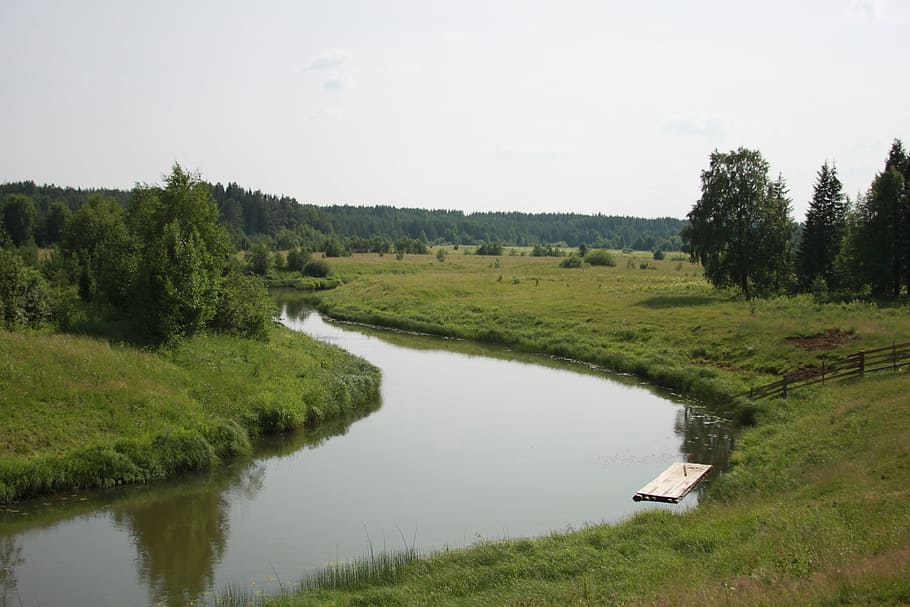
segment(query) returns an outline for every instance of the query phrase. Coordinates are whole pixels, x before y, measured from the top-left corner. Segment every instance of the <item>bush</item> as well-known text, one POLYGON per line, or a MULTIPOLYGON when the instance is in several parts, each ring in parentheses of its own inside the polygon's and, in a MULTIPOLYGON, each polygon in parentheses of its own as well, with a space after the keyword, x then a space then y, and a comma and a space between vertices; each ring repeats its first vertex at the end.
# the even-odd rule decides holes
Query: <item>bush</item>
POLYGON ((287 256, 287 269, 292 271, 301 272, 310 259, 310 255, 309 252, 299 247, 295 247, 288 251, 287 256))
POLYGON ((575 254, 573 254, 568 257, 564 258, 560 263, 560 268, 581 268, 583 264, 583 260, 575 254))
POLYGON ((306 276, 323 278, 329 276, 331 272, 330 268, 327 262, 323 260, 311 260, 304 266, 303 273, 306 276))
POLYGON ((616 261, 613 255, 609 252, 599 248, 598 250, 592 251, 587 254, 584 260, 589 264, 593 266, 605 266, 612 267, 616 266, 616 261))
POLYGON ((665 259, 665 255, 663 251, 660 249, 658 249, 654 251, 653 255, 653 259, 656 260, 661 260, 665 259))
POLYGON ((267 340, 268 328, 272 318, 273 308, 268 292, 261 279, 232 272, 225 278, 216 315, 212 322, 212 327, 224 333, 262 340, 267 340))
POLYGON ((35 269, 27 266, 14 252, 0 249, 0 311, 2 326, 8 329, 39 326, 51 317, 51 298, 48 286, 43 276, 35 269))

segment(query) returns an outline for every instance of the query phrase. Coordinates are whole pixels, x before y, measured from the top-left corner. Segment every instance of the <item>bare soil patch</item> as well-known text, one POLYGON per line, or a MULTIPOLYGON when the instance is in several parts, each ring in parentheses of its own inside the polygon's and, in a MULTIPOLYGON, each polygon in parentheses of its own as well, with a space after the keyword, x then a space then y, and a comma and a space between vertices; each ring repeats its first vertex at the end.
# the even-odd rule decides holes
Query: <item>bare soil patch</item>
POLYGON ((845 332, 835 328, 807 337, 797 336, 786 337, 785 341, 790 344, 810 352, 830 350, 835 348, 854 337, 853 332, 845 332))

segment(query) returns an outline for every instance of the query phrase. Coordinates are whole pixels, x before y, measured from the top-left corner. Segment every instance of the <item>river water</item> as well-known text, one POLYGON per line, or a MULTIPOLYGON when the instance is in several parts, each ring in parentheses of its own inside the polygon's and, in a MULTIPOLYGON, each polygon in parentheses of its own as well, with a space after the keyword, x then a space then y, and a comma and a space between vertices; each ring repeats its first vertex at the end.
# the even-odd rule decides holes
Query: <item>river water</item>
POLYGON ((213 473, 141 487, 55 496, 0 509, 0 607, 139 605, 182 605, 205 600, 230 585, 268 594, 331 562, 413 545, 422 552, 469 545, 479 540, 531 536, 602 522, 615 522, 646 508, 685 509, 697 504, 697 491, 677 506, 633 503, 632 494, 672 462, 682 460, 725 466, 733 443, 725 423, 638 382, 558 361, 523 358, 498 348, 484 349, 459 342, 332 324, 299 304, 284 302, 282 321, 292 328, 337 345, 376 364, 383 372, 381 399, 354 418, 323 426, 314 431, 263 441, 254 456, 240 459, 213 473))

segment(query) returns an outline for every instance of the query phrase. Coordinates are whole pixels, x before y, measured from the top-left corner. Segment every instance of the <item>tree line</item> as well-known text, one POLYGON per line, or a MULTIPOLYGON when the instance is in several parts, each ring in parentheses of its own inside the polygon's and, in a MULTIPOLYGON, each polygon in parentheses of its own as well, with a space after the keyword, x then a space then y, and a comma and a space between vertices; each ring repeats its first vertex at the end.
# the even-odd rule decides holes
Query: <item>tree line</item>
MULTIPOLYGON (((473 245, 496 243, 508 246, 551 246, 574 247, 584 244, 596 248, 629 248, 639 250, 679 250, 682 220, 674 218, 649 219, 632 217, 562 213, 487 212, 466 214, 461 211, 349 205, 319 206, 299 203, 292 197, 274 195, 243 188, 235 183, 210 185, 211 194, 218 208, 219 217, 237 247, 247 249, 260 242, 272 249, 287 250, 297 247, 333 253, 374 252, 426 252, 426 246, 432 244, 473 245)), ((0 201, 14 194, 28 196, 34 204, 34 214, 27 226, 23 225, 16 240, 28 241, 30 235, 39 247, 48 247, 61 242, 61 227, 67 216, 86 204, 90 196, 101 195, 127 208, 131 192, 119 190, 88 190, 38 185, 28 182, 0 184, 0 201)))
POLYGON ((900 140, 894 140, 882 170, 873 179, 869 189, 852 201, 844 194, 835 164, 826 162, 819 168, 804 223, 799 227, 790 217, 791 202, 784 177, 769 178, 769 165, 760 152, 743 148, 725 153, 715 151, 701 175, 701 198, 693 205, 681 234, 686 251, 704 267, 706 278, 717 287, 735 287, 747 297, 811 291, 820 299, 849 299, 859 297, 891 299, 910 295, 910 159, 900 140))

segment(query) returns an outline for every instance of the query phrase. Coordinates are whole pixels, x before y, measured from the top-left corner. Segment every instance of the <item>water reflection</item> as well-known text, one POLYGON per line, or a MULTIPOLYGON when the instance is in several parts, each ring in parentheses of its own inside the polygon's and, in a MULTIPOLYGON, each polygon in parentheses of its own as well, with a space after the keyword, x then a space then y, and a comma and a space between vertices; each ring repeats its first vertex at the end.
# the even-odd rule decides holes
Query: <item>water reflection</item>
MULTIPOLYGON (((211 472, 150 485, 91 492, 81 496, 56 496, 18 504, 9 511, 0 513, 0 607, 28 604, 55 604, 54 599, 36 600, 32 588, 23 599, 17 593, 17 570, 28 564, 18 539, 32 530, 41 531, 66 524, 96 519, 99 511, 110 518, 116 528, 127 534, 135 551, 135 570, 141 584, 146 588, 150 605, 183 606, 198 601, 216 587, 217 570, 225 555, 230 539, 230 510, 237 499, 254 500, 266 481, 267 461, 303 450, 316 448, 332 437, 344 435, 353 423, 379 409, 381 403, 377 401, 347 415, 305 431, 259 439, 254 456, 237 458, 229 465, 211 472)), ((53 570, 54 558, 33 563, 43 571, 41 575, 56 581, 70 578, 72 574, 62 561, 63 570, 53 570)), ((104 582, 116 586, 123 580, 104 582)))
POLYGON ((0 592, 0 607, 6 607, 7 603, 7 597, 11 597, 15 595, 16 589, 16 567, 24 563, 24 559, 22 556, 22 548, 17 541, 15 537, 0 537, 0 592))

